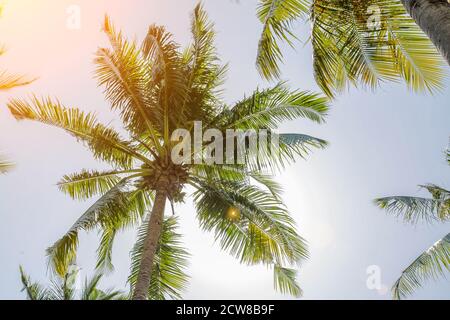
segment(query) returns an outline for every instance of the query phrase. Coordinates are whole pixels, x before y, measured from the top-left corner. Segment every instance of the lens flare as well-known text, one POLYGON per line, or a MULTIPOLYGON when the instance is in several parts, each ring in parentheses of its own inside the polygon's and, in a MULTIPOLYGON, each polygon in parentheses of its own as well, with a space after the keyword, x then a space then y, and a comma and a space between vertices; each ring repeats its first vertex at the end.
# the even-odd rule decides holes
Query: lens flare
POLYGON ((226 218, 232 221, 236 221, 240 219, 240 212, 239 208, 233 206, 228 209, 226 214, 226 218))

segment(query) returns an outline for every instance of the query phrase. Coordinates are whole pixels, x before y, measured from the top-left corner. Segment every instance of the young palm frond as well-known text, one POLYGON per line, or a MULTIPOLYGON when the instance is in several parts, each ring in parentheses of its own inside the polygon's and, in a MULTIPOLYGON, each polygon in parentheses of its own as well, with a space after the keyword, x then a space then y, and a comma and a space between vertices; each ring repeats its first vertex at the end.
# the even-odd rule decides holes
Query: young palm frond
POLYGON ((98 249, 97 270, 112 271, 112 249, 117 232, 128 227, 140 227, 137 241, 132 253, 132 267, 130 281, 135 299, 157 299, 180 298, 188 279, 185 273, 187 254, 182 247, 175 218, 165 219, 164 210, 167 199, 173 208, 176 203, 185 201, 186 195, 183 191, 188 184, 196 188, 194 199, 201 228, 215 232, 223 248, 246 264, 260 263, 274 268, 275 281, 274 286, 282 291, 297 295, 302 292, 295 283, 294 271, 287 268, 298 264, 307 257, 306 243, 296 231, 295 223, 281 200, 281 188, 271 177, 274 170, 294 161, 298 156, 305 157, 312 149, 326 147, 326 141, 305 134, 289 133, 280 134, 278 150, 263 149, 258 156, 252 154, 246 143, 230 147, 232 153, 243 147, 245 158, 243 163, 220 164, 191 162, 199 151, 202 155, 212 143, 207 143, 196 150, 187 150, 188 160, 176 164, 171 155, 176 142, 169 139, 176 129, 184 128, 193 136, 195 132, 194 122, 201 121, 203 130, 214 129, 225 136, 227 130, 265 130, 271 138, 281 122, 302 118, 321 124, 325 121, 328 109, 328 99, 314 93, 289 89, 286 84, 278 84, 266 90, 259 90, 235 104, 229 106, 219 98, 226 68, 221 65, 214 44, 215 32, 202 7, 198 5, 193 13, 191 28, 194 43, 182 52, 171 36, 163 27, 151 25, 141 47, 127 40, 114 27, 107 17, 103 27, 110 40, 111 48, 103 48, 98 51, 96 59, 96 77, 113 109, 119 111, 128 139, 123 139, 117 131, 98 122, 95 116, 75 108, 67 108, 52 99, 11 100, 7 106, 18 120, 29 119, 63 129, 85 144, 97 159, 107 162, 113 168, 103 171, 87 170, 64 176, 58 184, 61 191, 78 200, 96 198, 95 203, 85 211, 64 236, 48 249, 51 267, 61 276, 65 275, 70 265, 75 262, 80 231, 100 230, 101 237, 98 249), (226 214, 233 207, 239 208, 242 218, 231 223, 226 214))
POLYGON ((351 84, 361 84, 375 89, 382 81, 396 81, 403 80, 411 90, 420 91, 427 90, 431 92, 441 89, 444 77, 443 60, 431 42, 409 16, 399 0, 379 0, 361 1, 357 0, 305 1, 279 0, 261 0, 258 14, 264 25, 258 53, 257 65, 262 75, 267 78, 279 78, 279 64, 282 60, 281 48, 275 39, 285 41, 292 32, 289 26, 296 20, 309 14, 312 25, 311 38, 314 72, 317 83, 329 97, 333 97, 351 84), (278 8, 272 10, 267 8, 278 8))

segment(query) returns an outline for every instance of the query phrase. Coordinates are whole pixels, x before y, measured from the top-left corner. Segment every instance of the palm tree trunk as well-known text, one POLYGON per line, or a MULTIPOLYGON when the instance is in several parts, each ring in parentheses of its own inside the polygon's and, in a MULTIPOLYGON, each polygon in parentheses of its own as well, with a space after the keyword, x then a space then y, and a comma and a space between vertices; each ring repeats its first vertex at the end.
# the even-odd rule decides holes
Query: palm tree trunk
POLYGON ((157 190, 156 192, 155 199, 148 225, 148 229, 143 249, 138 277, 133 295, 133 300, 146 300, 150 283, 154 258, 157 248, 162 229, 166 199, 167 199, 167 192, 164 190, 157 190))
POLYGON ((448 0, 401 0, 402 3, 411 16, 419 26, 429 37, 432 42, 439 50, 450 65, 450 5, 448 0))

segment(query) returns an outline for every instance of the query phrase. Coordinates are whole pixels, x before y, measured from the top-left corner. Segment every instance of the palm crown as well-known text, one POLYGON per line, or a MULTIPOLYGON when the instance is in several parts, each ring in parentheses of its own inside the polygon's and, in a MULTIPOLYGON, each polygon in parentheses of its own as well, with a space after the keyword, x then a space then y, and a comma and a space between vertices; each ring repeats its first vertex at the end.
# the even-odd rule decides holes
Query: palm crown
MULTIPOLYGON (((378 206, 403 218, 406 222, 414 224, 423 221, 430 223, 438 221, 441 222, 447 222, 450 218, 450 191, 438 186, 431 184, 420 186, 430 192, 431 198, 400 196, 386 197, 375 200, 378 206)), ((434 279, 444 275, 445 271, 450 271, 450 233, 438 241, 423 253, 410 265, 403 271, 401 277, 397 280, 392 289, 392 294, 395 299, 401 299, 411 294, 418 288, 420 288, 427 279, 434 279)), ((447 161, 450 166, 450 148, 447 152, 447 161)))
POLYGON ((97 267, 111 269, 111 249, 116 232, 127 227, 140 225, 137 242, 132 251, 130 282, 136 299, 149 298, 153 299, 178 298, 187 282, 185 270, 188 254, 181 244, 176 217, 164 218, 164 208, 167 198, 172 204, 185 200, 185 187, 191 185, 199 223, 202 229, 213 232, 221 247, 244 263, 273 266, 275 287, 284 292, 299 295, 301 291, 295 280, 296 272, 289 268, 307 257, 307 249, 280 197, 280 187, 268 174, 294 160, 296 155, 304 156, 312 148, 325 147, 326 141, 303 134, 280 134, 278 153, 268 152, 257 158, 247 152, 244 164, 175 164, 171 159, 173 144, 169 138, 177 127, 192 130, 194 121, 202 121, 204 128, 217 128, 223 132, 227 129, 268 129, 269 135, 282 121, 303 118, 322 124, 328 108, 327 99, 316 94, 290 90, 282 83, 265 90, 257 90, 234 105, 229 107, 219 98, 226 68, 221 65, 213 44, 215 35, 213 28, 201 6, 197 6, 192 17, 193 43, 182 52, 164 27, 151 25, 141 46, 124 38, 121 32, 117 32, 106 16, 103 28, 109 38, 112 47, 99 49, 95 59, 97 79, 113 109, 120 112, 127 138, 123 138, 119 132, 98 122, 94 115, 75 108, 66 108, 57 100, 33 98, 29 101, 11 100, 7 106, 17 119, 30 119, 61 128, 85 143, 98 159, 108 162, 114 168, 103 172, 88 170, 65 176, 58 184, 61 190, 75 199, 84 199, 101 196, 75 223, 65 235, 47 250, 51 263, 57 273, 65 275, 68 267, 76 258, 79 231, 102 228, 97 267), (239 219, 232 219, 225 214, 231 209, 238 213, 239 219))
POLYGON ((411 89, 433 91, 441 88, 444 75, 443 60, 431 42, 409 16, 399 0, 260 0, 258 11, 258 17, 264 25, 260 40, 257 61, 258 70, 266 79, 277 78, 281 75, 279 65, 284 57, 278 43, 282 41, 293 45, 293 41, 296 37, 293 31, 293 23, 299 19, 309 19, 312 26, 310 39, 313 51, 313 65, 316 82, 329 97, 333 97, 350 84, 362 84, 374 89, 380 82, 404 80, 411 89))

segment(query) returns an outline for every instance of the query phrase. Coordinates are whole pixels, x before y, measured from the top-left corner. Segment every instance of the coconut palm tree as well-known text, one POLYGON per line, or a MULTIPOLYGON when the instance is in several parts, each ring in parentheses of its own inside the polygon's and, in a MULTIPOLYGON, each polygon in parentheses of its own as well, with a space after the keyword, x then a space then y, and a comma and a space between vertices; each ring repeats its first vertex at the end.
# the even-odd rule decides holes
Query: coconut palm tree
MULTIPOLYGON (((424 221, 429 223, 434 222, 448 222, 450 219, 450 191, 438 186, 431 184, 421 186, 431 194, 430 198, 398 196, 376 199, 376 204, 380 207, 398 216, 403 218, 406 222, 414 224, 424 221)), ((435 279, 445 274, 445 271, 450 271, 450 233, 436 242, 416 259, 403 271, 400 277, 395 283, 392 289, 393 299, 402 299, 413 293, 416 289, 421 287, 426 280, 431 279, 435 279)), ((450 149, 447 152, 447 160, 450 166, 450 149)))
MULTIPOLYGON (((264 26, 259 43, 257 66, 262 76, 268 79, 279 78, 280 74, 279 64, 284 58, 278 42, 286 42, 292 46, 296 36, 293 31, 293 23, 299 19, 311 21, 311 30, 310 39, 313 51, 313 65, 316 82, 329 97, 333 97, 351 84, 374 88, 382 82, 403 80, 413 90, 428 90, 432 92, 441 88, 444 75, 444 61, 430 41, 410 17, 399 0, 259 0, 258 17, 264 26)), ((439 47, 450 46, 450 29, 443 24, 438 28, 432 30, 438 34, 433 38, 441 41, 439 47)), ((444 20, 423 18, 430 25, 437 25, 444 20)), ((417 1, 401 1, 405 3, 417 3, 417 1)), ((419 2, 444 2, 446 1, 423 1, 419 2)))
POLYGON ((258 90, 231 106, 224 103, 220 96, 226 68, 220 62, 214 46, 215 32, 202 7, 198 5, 194 11, 191 24, 193 43, 181 51, 170 33, 160 26, 150 26, 142 45, 128 41, 105 17, 104 28, 112 47, 99 49, 95 61, 97 79, 113 109, 120 113, 126 138, 110 126, 99 123, 94 114, 84 112, 76 108, 66 108, 58 100, 33 98, 29 101, 13 99, 7 105, 17 120, 27 119, 37 121, 63 129, 87 145, 96 158, 107 162, 113 167, 106 171, 84 170, 78 173, 65 176, 59 183, 60 189, 75 199, 84 199, 101 196, 48 251, 51 265, 57 273, 63 275, 76 258, 79 231, 99 228, 103 231, 98 252, 98 269, 112 269, 111 252, 115 233, 127 227, 140 225, 137 242, 131 254, 132 262, 130 280, 134 299, 178 298, 187 281, 185 270, 187 254, 178 237, 176 215, 165 219, 165 205, 170 202, 173 215, 175 204, 188 200, 186 192, 191 191, 200 226, 203 230, 213 232, 222 249, 249 265, 263 264, 274 269, 274 286, 282 292, 298 295, 302 292, 296 281, 296 272, 292 268, 307 257, 306 243, 296 231, 295 223, 281 200, 281 187, 271 178, 272 174, 294 160, 297 155, 305 156, 311 148, 323 148, 327 143, 323 140, 303 134, 279 134, 278 148, 262 148, 259 156, 250 152, 247 137, 242 144, 235 143, 227 149, 233 157, 243 149, 244 161, 223 164, 188 161, 190 156, 195 157, 207 151, 217 153, 219 149, 211 149, 213 138, 199 151, 188 147, 175 155, 183 155, 184 161, 174 163, 172 155, 177 148, 180 139, 171 139, 177 128, 185 128, 195 136, 197 121, 201 121, 203 130, 214 128, 223 135, 228 129, 261 131, 266 128, 267 136, 276 137, 275 130, 283 121, 304 118, 319 123, 324 122, 328 107, 328 99, 310 92, 291 90, 283 83, 264 90, 258 90))
POLYGON ((90 280, 86 279, 78 296, 75 287, 78 275, 78 269, 73 268, 66 274, 64 276, 52 281, 50 286, 47 289, 40 284, 35 282, 33 283, 20 265, 20 270, 21 280, 23 287, 22 291, 25 291, 28 300, 122 300, 127 298, 127 295, 119 291, 111 290, 111 289, 104 291, 97 287, 102 277, 102 274, 96 274, 90 280))

